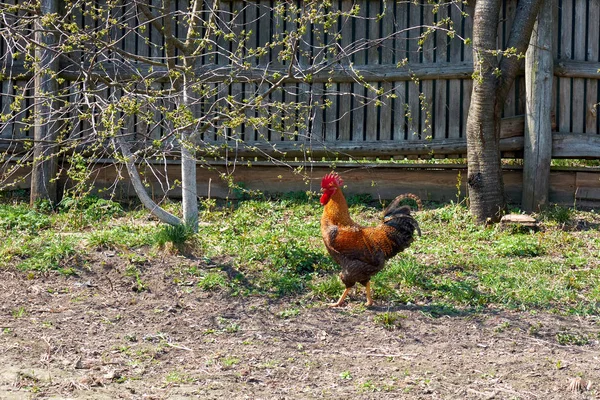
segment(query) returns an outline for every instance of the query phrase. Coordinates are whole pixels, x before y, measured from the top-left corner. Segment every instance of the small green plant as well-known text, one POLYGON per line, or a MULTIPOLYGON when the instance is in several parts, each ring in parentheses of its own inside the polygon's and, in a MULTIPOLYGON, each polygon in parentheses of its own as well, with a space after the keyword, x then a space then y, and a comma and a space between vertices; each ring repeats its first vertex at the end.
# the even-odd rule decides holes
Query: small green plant
POLYGON ((347 202, 350 207, 357 205, 362 205, 367 204, 373 200, 371 195, 369 194, 357 194, 347 197, 347 202))
POLYGON ((357 387, 359 392, 373 392, 380 391, 376 384, 373 383, 372 380, 365 380, 367 381, 358 384, 357 387))
POLYGON ((126 334, 124 337, 124 339, 130 342, 137 342, 138 340, 137 336, 135 335, 130 334, 126 334))
POLYGON ((20 307, 12 311, 12 316, 15 318, 21 318, 27 315, 27 313, 24 307, 20 307))
POLYGON ((505 331, 506 330, 511 326, 510 322, 506 321, 504 322, 503 322, 494 328, 494 330, 496 333, 500 333, 505 331))
POLYGON ((136 292, 142 292, 146 290, 147 290, 147 284, 143 282, 140 271, 136 265, 132 264, 126 268, 125 275, 134 278, 134 283, 132 289, 136 292))
POLYGON ((202 276, 199 280, 197 285, 204 290, 210 291, 215 290, 219 288, 227 288, 227 282, 225 277, 223 273, 217 272, 209 272, 202 276))
POLYGON ((459 315, 460 311, 456 309, 453 305, 444 303, 433 303, 424 307, 421 311, 423 314, 432 318, 437 318, 448 315, 459 315))
POLYGON ((291 308, 280 311, 278 314, 279 318, 286 319, 292 318, 293 317, 297 317, 300 313, 300 311, 296 308, 291 308))
POLYGON ((351 375, 350 371, 344 371, 339 374, 339 375, 342 380, 350 380, 352 379, 352 375, 351 375))
POLYGON ((137 247, 147 245, 151 245, 156 242, 155 237, 156 233, 152 231, 153 227, 143 226, 117 225, 119 226, 113 226, 107 229, 101 229, 90 232, 88 239, 89 245, 96 248, 119 249, 137 247))
POLYGON ((170 384, 178 384, 193 383, 196 379, 185 373, 176 370, 174 371, 169 372, 165 378, 165 383, 170 384))
POLYGON ((217 317, 217 321, 220 326, 222 331, 228 333, 235 333, 239 331, 240 327, 238 323, 234 321, 232 321, 222 317, 217 317))
POLYGON ((262 280, 262 285, 268 290, 273 290, 276 296, 281 297, 298 293, 304 289, 305 285, 305 280, 300 276, 290 271, 282 270, 268 270, 263 273, 262 280))
POLYGON ((392 312, 385 312, 374 316, 374 322, 379 325, 383 326, 386 330, 394 330, 400 328, 400 319, 406 317, 400 314, 392 312))
POLYGON ((217 203, 215 199, 204 198, 206 199, 200 199, 200 206, 203 210, 203 211, 208 213, 212 212, 215 208, 217 203))
POLYGON ((536 336, 539 332, 542 327, 542 324, 539 322, 536 323, 531 325, 530 326, 528 329, 528 334, 534 336, 536 336))
POLYGON ((239 324, 233 322, 231 323, 225 327, 224 331, 228 333, 235 333, 239 331, 240 329, 240 328, 239 324))
POLYGON ((225 357, 220 360, 221 364, 224 369, 229 369, 238 364, 241 361, 237 358, 233 357, 225 357))
POLYGON ((588 335, 572 332, 556 332, 556 338, 559 344, 564 345, 575 345, 580 346, 588 344, 590 340, 588 335))

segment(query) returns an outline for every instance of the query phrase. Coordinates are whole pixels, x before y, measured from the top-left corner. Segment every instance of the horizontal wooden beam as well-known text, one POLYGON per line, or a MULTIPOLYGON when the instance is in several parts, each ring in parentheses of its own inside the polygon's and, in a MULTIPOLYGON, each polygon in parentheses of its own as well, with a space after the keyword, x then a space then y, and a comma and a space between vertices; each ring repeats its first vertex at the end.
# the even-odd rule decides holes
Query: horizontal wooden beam
MULTIPOLYGON (((286 82, 306 82, 323 83, 331 81, 339 83, 344 83, 360 81, 369 82, 408 81, 414 79, 424 80, 445 79, 470 79, 473 72, 473 65, 469 62, 453 63, 439 62, 427 64, 411 64, 401 67, 391 64, 377 64, 353 66, 338 64, 323 68, 318 66, 299 68, 294 69, 293 74, 286 82)), ((287 75, 287 69, 282 67, 264 66, 256 66, 248 69, 234 70, 228 65, 207 64, 197 67, 196 76, 206 82, 221 82, 231 78, 235 72, 235 82, 255 82, 267 80, 274 80, 273 75, 287 75)), ((159 83, 170 79, 167 67, 150 66, 142 63, 126 63, 112 62, 110 63, 100 63, 91 71, 96 75, 108 77, 117 81, 137 78, 142 79, 149 78, 159 83)), ((560 77, 600 79, 600 63, 596 62, 563 60, 555 60, 554 75, 560 77)), ((58 76, 67 80, 78 80, 82 74, 80 67, 70 62, 61 61, 60 66, 60 72, 58 76)), ((0 71, 5 76, 13 76, 31 77, 31 72, 23 67, 23 63, 15 63, 8 69, 0 71)))
MULTIPOLYGON (((398 68, 395 64, 378 64, 354 66, 340 64, 324 67, 319 66, 294 68, 291 77, 284 81, 289 82, 325 83, 331 81, 342 83, 361 81, 369 82, 390 81, 406 81, 414 79, 465 79, 471 77, 473 70, 472 63, 468 62, 455 63, 413 64, 398 68)), ((232 78, 232 73, 236 82, 276 81, 273 77, 277 75, 284 76, 288 73, 287 68, 259 65, 251 68, 235 70, 227 65, 207 64, 196 67, 196 77, 206 82, 221 82, 232 78)), ((152 66, 141 63, 128 63, 113 62, 109 63, 99 63, 91 70, 94 74, 116 80, 143 79, 148 78, 158 82, 166 81, 171 79, 166 67, 152 66)), ((58 76, 67 80, 78 80, 82 74, 81 67, 70 62, 61 61, 60 66, 60 72, 58 76)), ((5 75, 29 77, 32 73, 25 68, 22 63, 16 63, 8 70, 1 71, 5 75)), ((85 72, 90 73, 84 65, 85 72)))
MULTIPOLYGON (((400 141, 326 142, 274 142, 248 143, 235 146, 227 143, 212 143, 216 146, 221 146, 219 152, 223 155, 227 152, 230 156, 253 158, 269 157, 291 159, 309 157, 314 160, 325 158, 361 158, 365 157, 387 159, 400 156, 425 156, 466 154, 467 148, 466 140, 461 138, 456 139, 400 141)), ((577 133, 553 133, 552 158, 557 159, 600 159, 600 135, 577 133)), ((523 136, 501 137, 499 149, 503 152, 517 152, 523 150, 524 144, 523 136)), ((0 152, 9 150, 14 154, 18 154, 23 145, 11 143, 6 139, 0 139, 0 152)), ((212 148, 211 153, 216 149, 212 148)))
POLYGON ((552 158, 592 159, 600 159, 600 135, 596 134, 576 133, 553 133, 552 158))
MULTIPOLYGON (((299 142, 261 143, 251 144, 234 150, 229 148, 229 153, 241 157, 254 157, 266 154, 275 156, 282 155, 293 158, 307 156, 318 159, 325 157, 351 157, 355 158, 366 157, 389 158, 397 156, 417 156, 466 154, 467 150, 466 140, 461 138, 455 139, 404 141, 350 142, 320 143, 299 142)), ((552 158, 595 159, 600 159, 600 135, 589 134, 553 133, 552 148, 552 158)), ((500 151, 505 152, 523 151, 524 143, 524 136, 501 137, 500 144, 500 151)))
POLYGON ((576 61, 559 59, 554 61, 554 75, 558 77, 575 78, 579 78, 600 79, 600 62, 580 61, 576 61))
MULTIPOLYGON (((458 138, 454 139, 432 140, 398 141, 355 142, 291 142, 248 142, 234 145, 226 143, 209 143, 213 146, 222 146, 222 152, 226 151, 240 157, 280 156, 284 154, 289 157, 298 157, 306 155, 313 157, 329 157, 337 155, 342 156, 347 155, 353 157, 388 157, 408 155, 441 155, 466 154, 466 139, 458 138)), ((524 116, 521 115, 502 119, 501 138, 501 151, 518 151, 523 148, 524 116)), ((4 138, 0 138, 0 150, 10 151, 18 155, 23 149, 23 141, 14 141, 4 138)))
MULTIPOLYGON (((222 153, 226 151, 233 156, 240 157, 255 157, 263 155, 268 155, 276 157, 281 156, 292 158, 309 156, 314 159, 338 157, 344 157, 360 158, 364 157, 387 158, 399 156, 422 156, 445 155, 466 154, 467 150, 466 140, 461 138, 456 139, 401 141, 373 141, 351 142, 282 142, 260 143, 248 143, 244 146, 233 148, 223 144, 222 153)), ((500 151, 518 151, 523 149, 523 137, 501 138, 500 145, 500 151)))

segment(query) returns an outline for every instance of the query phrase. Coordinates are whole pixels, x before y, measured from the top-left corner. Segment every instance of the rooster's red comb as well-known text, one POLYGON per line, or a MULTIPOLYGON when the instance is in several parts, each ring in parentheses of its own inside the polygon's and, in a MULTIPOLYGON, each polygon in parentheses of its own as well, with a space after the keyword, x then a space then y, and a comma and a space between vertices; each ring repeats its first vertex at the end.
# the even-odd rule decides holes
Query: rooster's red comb
POLYGON ((341 188, 343 184, 343 180, 336 172, 332 172, 324 176, 322 180, 321 187, 323 188, 327 188, 331 186, 333 184, 341 188))

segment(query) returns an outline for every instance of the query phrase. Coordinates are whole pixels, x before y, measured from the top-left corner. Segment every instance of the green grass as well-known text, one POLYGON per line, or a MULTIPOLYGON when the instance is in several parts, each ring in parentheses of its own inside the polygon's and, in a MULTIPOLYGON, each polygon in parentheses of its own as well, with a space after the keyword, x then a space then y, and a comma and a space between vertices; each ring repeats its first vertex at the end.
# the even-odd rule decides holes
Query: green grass
POLYGON ((170 225, 163 225, 155 236, 157 244, 162 247, 168 243, 172 243, 176 247, 181 247, 187 242, 191 239, 194 234, 191 228, 185 225, 178 225, 174 226, 170 225))
POLYGON ((375 323, 382 326, 388 330, 392 330, 399 329, 401 326, 400 320, 406 317, 400 314, 393 312, 384 312, 379 314, 375 315, 374 320, 375 323))
POLYGON ((9 204, 0 204, 0 230, 17 231, 27 233, 31 233, 48 228, 51 224, 51 219, 45 214, 31 209, 25 204, 7 205, 9 204))
POLYGON ((222 273, 216 272, 208 272, 201 277, 198 282, 198 286, 204 290, 210 291, 211 290, 215 290, 219 288, 227 288, 227 282, 226 278, 222 273))
MULTIPOLYGON (((192 254, 212 265, 211 269, 202 269, 201 264, 195 270, 165 271, 173 279, 192 290, 225 292, 233 296, 255 295, 278 298, 293 296, 304 302, 331 302, 339 297, 344 288, 338 277, 339 269, 325 251, 319 228, 322 209, 316 198, 303 194, 289 194, 277 200, 247 200, 223 206, 212 204, 202 210, 200 231, 195 235, 185 229, 164 227, 149 219, 146 211, 125 211, 117 206, 92 200, 56 210, 33 211, 23 204, 0 204, 0 267, 12 266, 25 271, 67 270, 81 264, 77 259, 94 250, 112 249, 119 254, 129 254, 136 248, 149 247, 146 264, 160 256, 164 243, 183 244, 193 241, 192 254), (86 212, 86 207, 99 206, 101 210, 86 212), (85 218, 76 217, 83 211, 85 218)), ((538 217, 543 228, 536 232, 516 229, 503 230, 496 226, 486 227, 474 224, 467 210, 460 203, 427 208, 416 215, 423 233, 410 248, 387 263, 386 268, 373 278, 374 300, 378 305, 413 304, 432 317, 491 307, 524 310, 540 309, 577 314, 599 314, 600 307, 600 214, 552 206, 538 217)), ((351 213, 356 221, 363 224, 377 223, 382 208, 368 197, 354 196, 351 200, 351 213)), ((143 291, 144 285, 143 269, 131 267, 128 272, 143 291)), ((178 204, 170 204, 171 212, 179 213, 178 204)), ((362 305, 364 292, 361 287, 359 298, 362 305)))

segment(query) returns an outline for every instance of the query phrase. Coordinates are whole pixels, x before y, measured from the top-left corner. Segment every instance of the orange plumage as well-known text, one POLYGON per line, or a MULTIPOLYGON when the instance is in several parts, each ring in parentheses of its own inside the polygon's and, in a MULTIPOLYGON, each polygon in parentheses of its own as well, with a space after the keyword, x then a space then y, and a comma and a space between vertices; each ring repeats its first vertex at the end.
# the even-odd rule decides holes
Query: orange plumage
POLYGON ((409 206, 399 206, 400 201, 407 197, 415 199, 420 209, 421 205, 420 199, 416 195, 408 194, 400 195, 384 210, 382 223, 374 227, 363 227, 354 222, 350 216, 345 198, 342 192, 343 180, 335 173, 331 173, 323 177, 321 203, 324 207, 321 223, 321 232, 326 247, 330 255, 341 267, 340 277, 346 288, 339 300, 331 306, 338 306, 342 304, 350 289, 358 282, 366 286, 367 307, 373 304, 370 288, 370 278, 384 267, 385 261, 391 258, 408 247, 412 242, 415 229, 421 235, 418 223, 411 214, 409 206))

